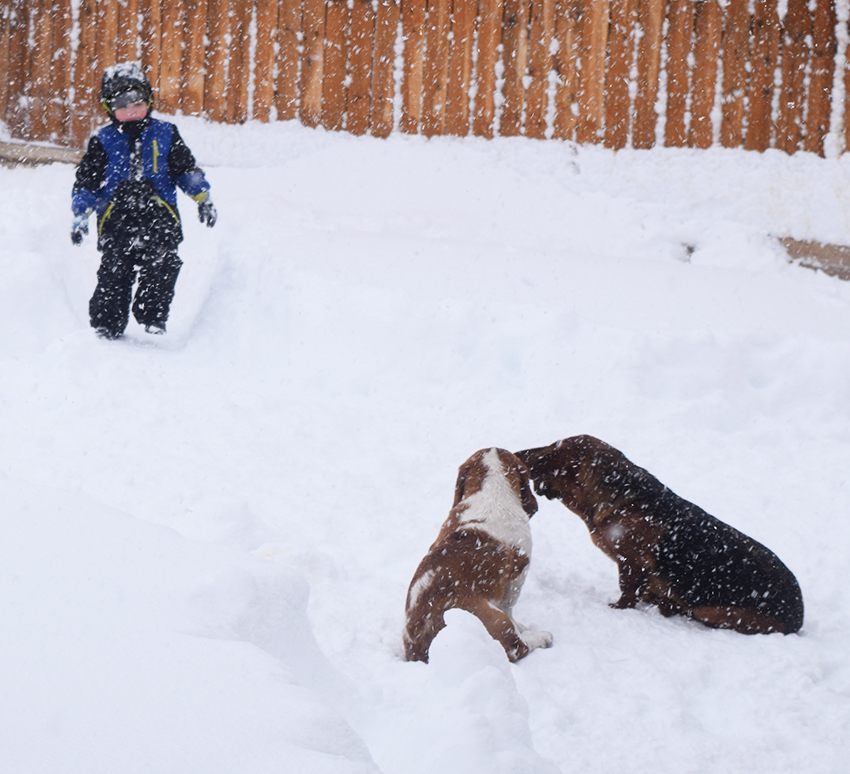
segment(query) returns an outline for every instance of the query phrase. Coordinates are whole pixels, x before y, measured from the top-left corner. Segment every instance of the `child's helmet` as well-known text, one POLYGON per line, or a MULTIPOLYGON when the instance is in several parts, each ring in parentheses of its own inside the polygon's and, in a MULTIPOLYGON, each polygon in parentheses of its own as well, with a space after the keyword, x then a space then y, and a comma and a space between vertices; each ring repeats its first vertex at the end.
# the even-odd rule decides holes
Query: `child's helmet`
POLYGON ((150 109, 153 101, 153 91, 150 83, 141 66, 135 62, 125 62, 108 67, 104 72, 101 83, 100 100, 105 110, 112 116, 114 110, 134 102, 145 101, 150 109))

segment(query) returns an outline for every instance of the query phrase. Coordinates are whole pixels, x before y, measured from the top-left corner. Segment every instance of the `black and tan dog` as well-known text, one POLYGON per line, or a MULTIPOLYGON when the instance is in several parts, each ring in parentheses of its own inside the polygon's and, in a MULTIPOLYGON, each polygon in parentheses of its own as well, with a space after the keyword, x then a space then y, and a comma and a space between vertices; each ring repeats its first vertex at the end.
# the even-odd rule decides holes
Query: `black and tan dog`
POLYGON ((526 631, 513 620, 512 613, 528 571, 531 549, 530 517, 538 507, 532 491, 526 466, 505 449, 490 448, 475 453, 459 468, 453 507, 433 544, 415 572, 409 588, 406 604, 406 623, 403 635, 406 660, 427 662, 430 644, 445 624, 444 613, 453 608, 466 610, 480 619, 492 637, 501 643, 512 662, 522 658, 533 648, 551 646, 552 634, 541 631, 526 631))
POLYGON ((787 634, 798 631, 803 625, 803 600, 797 579, 772 551, 675 494, 645 470, 630 462, 622 453, 601 440, 581 434, 544 447, 517 452, 517 456, 527 464, 538 494, 561 502, 585 521, 594 543, 618 565, 621 596, 614 608, 632 608, 640 601, 656 605, 665 616, 683 614, 713 628, 728 628, 746 634, 781 632, 787 634))

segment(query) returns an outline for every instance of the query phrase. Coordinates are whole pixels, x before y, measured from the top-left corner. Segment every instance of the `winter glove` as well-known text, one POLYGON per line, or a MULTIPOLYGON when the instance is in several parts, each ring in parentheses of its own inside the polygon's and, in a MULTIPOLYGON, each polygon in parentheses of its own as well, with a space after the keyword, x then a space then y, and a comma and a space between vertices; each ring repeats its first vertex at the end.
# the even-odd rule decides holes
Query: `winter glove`
POLYGON ((88 221, 88 213, 86 213, 75 217, 72 223, 71 240, 74 245, 78 245, 82 243, 84 235, 89 234, 88 221))
POLYGON ((204 223, 209 227, 213 227, 215 225, 217 218, 217 211, 210 198, 206 198, 198 204, 198 210, 199 220, 204 223))

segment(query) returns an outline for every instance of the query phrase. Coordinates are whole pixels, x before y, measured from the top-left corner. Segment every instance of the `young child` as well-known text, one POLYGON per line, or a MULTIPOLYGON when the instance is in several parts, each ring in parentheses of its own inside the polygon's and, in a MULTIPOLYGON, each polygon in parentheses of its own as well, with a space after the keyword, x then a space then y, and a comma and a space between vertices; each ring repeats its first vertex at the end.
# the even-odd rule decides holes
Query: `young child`
POLYGON ((80 244, 88 229, 88 218, 93 210, 97 216, 98 249, 102 254, 97 286, 89 305, 91 324, 99 336, 109 339, 121 338, 128 322, 131 303, 134 317, 151 334, 164 334, 177 277, 182 263, 176 252, 183 236, 176 198, 176 186, 198 202, 199 219, 210 228, 216 223, 217 214, 210 198, 208 181, 173 124, 150 117, 154 97, 151 84, 139 65, 131 62, 108 67, 103 75, 99 100, 112 121, 89 140, 88 148, 77 169, 72 198, 73 222, 71 236, 73 244, 80 244), (133 288, 138 271, 138 286, 133 299, 133 288))

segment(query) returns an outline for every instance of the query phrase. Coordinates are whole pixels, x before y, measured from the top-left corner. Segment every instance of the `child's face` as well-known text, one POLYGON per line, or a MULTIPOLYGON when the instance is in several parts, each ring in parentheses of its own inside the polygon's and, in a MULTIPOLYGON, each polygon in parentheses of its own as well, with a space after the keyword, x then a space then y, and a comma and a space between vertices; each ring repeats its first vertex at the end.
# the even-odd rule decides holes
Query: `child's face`
POLYGON ((148 108, 146 102, 140 101, 132 103, 120 108, 115 109, 114 114, 116 119, 121 122, 124 122, 140 120, 146 117, 148 108))

